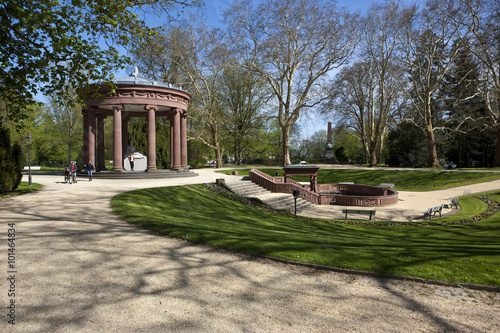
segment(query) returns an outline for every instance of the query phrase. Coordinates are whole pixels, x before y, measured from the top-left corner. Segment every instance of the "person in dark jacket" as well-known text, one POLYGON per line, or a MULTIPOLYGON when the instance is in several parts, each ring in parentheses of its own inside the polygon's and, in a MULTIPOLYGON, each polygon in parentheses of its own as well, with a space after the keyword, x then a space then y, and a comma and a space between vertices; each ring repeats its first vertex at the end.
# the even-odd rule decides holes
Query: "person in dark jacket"
POLYGON ((93 163, 92 165, 92 160, 91 162, 90 160, 86 166, 86 170, 88 174, 89 178, 89 181, 92 181, 93 176, 93 172, 95 169, 93 163))

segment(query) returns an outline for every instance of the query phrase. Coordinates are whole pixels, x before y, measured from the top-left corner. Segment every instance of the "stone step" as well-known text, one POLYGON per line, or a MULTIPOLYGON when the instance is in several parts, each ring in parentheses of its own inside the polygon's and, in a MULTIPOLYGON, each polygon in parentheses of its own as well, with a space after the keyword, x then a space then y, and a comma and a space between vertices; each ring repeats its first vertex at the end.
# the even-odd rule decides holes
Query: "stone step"
MULTIPOLYGON (((256 198, 269 205, 274 209, 281 210, 285 210, 293 214, 295 211, 295 201, 292 194, 280 193, 273 193, 250 181, 238 181, 236 182, 229 182, 225 185, 232 191, 243 196, 256 198)), ((299 212, 314 206, 315 205, 298 197, 297 202, 297 212, 299 212)))
POLYGON ((241 181, 239 182, 234 182, 226 183, 226 187, 227 185, 231 190, 232 191, 246 197, 257 197, 264 194, 271 193, 262 187, 254 183, 247 181, 241 181))
MULTIPOLYGON (((292 200, 293 201, 283 202, 280 204, 275 205, 275 209, 280 209, 289 211, 290 213, 294 213, 295 209, 295 202, 292 200)), ((301 199, 297 199, 297 212, 307 209, 313 206, 313 204, 301 199)))

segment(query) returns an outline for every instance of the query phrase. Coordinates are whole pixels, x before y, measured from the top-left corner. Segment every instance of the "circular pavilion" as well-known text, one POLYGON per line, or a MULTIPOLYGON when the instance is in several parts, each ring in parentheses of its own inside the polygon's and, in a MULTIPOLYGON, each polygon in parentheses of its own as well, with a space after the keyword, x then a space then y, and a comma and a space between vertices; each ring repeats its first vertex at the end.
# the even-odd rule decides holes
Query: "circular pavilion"
POLYGON ((115 79, 114 83, 116 88, 111 94, 107 87, 96 85, 91 88, 99 94, 89 94, 85 101, 86 108, 82 111, 84 131, 83 139, 84 159, 86 164, 90 159, 95 164, 97 171, 105 170, 104 135, 104 118, 113 116, 113 173, 119 173, 124 171, 123 161, 129 144, 128 135, 128 122, 132 117, 146 118, 148 123, 147 138, 147 166, 146 171, 153 173, 158 172, 156 164, 156 144, 155 123, 156 117, 167 117, 170 122, 170 170, 181 171, 188 169, 187 156, 187 130, 186 126, 187 110, 191 95, 181 89, 165 83, 148 79, 140 75, 136 66, 134 73, 127 77, 115 79))

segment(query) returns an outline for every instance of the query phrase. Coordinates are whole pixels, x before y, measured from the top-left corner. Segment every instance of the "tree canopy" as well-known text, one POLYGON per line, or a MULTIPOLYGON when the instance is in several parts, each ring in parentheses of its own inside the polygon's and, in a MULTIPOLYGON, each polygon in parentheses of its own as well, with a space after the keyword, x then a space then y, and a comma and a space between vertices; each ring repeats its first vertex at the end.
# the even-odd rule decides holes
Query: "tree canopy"
POLYGON ((150 27, 137 15, 141 11, 147 11, 158 14, 171 12, 177 5, 188 5, 197 4, 200 0, 140 0, 136 1, 122 0, 68 0, 64 1, 50 0, 23 1, 19 0, 0 0, 0 35, 2 39, 0 46, 0 98, 5 104, 10 119, 17 120, 23 117, 22 109, 33 101, 36 95, 40 93, 52 96, 65 96, 67 87, 78 87, 90 81, 103 81, 111 79, 113 69, 122 68, 130 61, 126 55, 121 54, 119 48, 140 47, 137 43, 144 43, 155 34, 155 29, 150 27))

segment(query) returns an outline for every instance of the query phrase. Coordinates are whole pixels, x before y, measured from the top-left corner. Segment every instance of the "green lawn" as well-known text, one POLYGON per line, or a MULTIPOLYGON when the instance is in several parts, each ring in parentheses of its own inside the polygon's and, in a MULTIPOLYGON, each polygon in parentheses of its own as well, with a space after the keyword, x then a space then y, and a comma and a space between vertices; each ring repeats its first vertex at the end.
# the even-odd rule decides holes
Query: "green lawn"
POLYGON ((16 190, 6 195, 1 195, 0 198, 4 198, 14 196, 30 193, 39 190, 43 187, 41 184, 36 183, 32 183, 32 186, 29 186, 27 182, 22 181, 16 190))
MULTIPOLYGON (((320 169, 318 172, 318 184, 335 184, 341 182, 355 182, 356 184, 373 185, 379 185, 382 183, 390 183, 395 184, 394 189, 398 190, 417 191, 425 191, 441 189, 495 180, 500 178, 500 173, 490 172, 441 171, 387 170, 356 169, 320 169)), ((283 169, 268 169, 264 168, 259 170, 274 177, 278 172, 279 176, 283 176, 283 169)), ((248 175, 250 169, 219 170, 220 173, 231 174, 232 171, 238 171, 239 175, 243 176, 248 175)), ((304 182, 309 181, 309 176, 291 176, 293 180, 304 182)))
MULTIPOLYGON (((124 193, 114 197, 111 202, 112 209, 127 221, 160 233, 205 244, 219 248, 341 268, 417 277, 442 281, 500 286, 500 218, 499 214, 482 221, 465 225, 414 227, 364 226, 311 221, 259 210, 227 199, 208 190, 201 185, 146 189, 124 193)), ((476 197, 461 198, 462 212, 454 218, 462 218, 478 214, 487 207, 476 197)), ((435 224, 441 219, 434 219, 435 224)))

